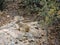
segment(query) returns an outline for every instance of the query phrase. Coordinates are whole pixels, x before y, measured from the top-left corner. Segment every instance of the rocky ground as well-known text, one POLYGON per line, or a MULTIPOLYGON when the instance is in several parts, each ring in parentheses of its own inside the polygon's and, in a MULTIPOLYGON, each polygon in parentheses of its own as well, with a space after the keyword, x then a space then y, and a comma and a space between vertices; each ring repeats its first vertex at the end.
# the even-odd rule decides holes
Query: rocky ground
MULTIPOLYGON (((55 32, 53 31, 55 29, 55 27, 53 29, 51 29, 52 27, 51 28, 49 27, 49 29, 47 28, 48 30, 46 30, 41 28, 41 25, 40 26, 38 22, 37 19, 43 18, 38 16, 38 15, 37 18, 36 17, 35 15, 36 15, 36 13, 34 13, 34 14, 32 13, 31 15, 30 12, 28 12, 26 9, 24 9, 24 5, 22 4, 19 5, 20 2, 20 0, 17 1, 17 0, 15 0, 15 2, 13 3, 12 0, 11 0, 11 2, 10 1, 6 2, 6 8, 2 12, 0 11, 0 45, 59 45, 59 41, 58 41, 59 39, 57 37, 58 36, 58 34, 56 34, 56 31, 55 32), (36 19, 36 21, 33 20, 36 19), (21 6, 19 7, 19 6, 21 6), (47 31, 49 31, 47 32, 47 31), (39 18, 38 17, 39 17, 39 18), (57 39, 56 38, 57 38, 57 39)), ((59 24, 58 24, 59 25, 59 24)), ((58 33, 58 32, 57 32, 58 33)), ((60 33, 59 34, 60 34, 60 33)))
POLYGON ((24 22, 24 18, 23 17, 15 16, 14 19, 15 20, 13 20, 9 23, 5 25, 0 27, 0 37, 1 41, 0 39, 0 45, 47 45, 47 37, 46 33, 47 35, 46 30, 42 30, 39 25, 38 22, 24 22))

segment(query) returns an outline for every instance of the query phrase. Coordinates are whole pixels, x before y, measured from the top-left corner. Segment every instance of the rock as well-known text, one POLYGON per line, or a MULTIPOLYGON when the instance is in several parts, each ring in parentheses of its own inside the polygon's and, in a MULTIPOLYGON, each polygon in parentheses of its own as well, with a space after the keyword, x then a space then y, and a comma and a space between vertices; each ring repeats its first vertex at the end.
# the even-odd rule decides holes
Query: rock
POLYGON ((17 30, 21 29, 20 28, 18 24, 15 24, 17 30))
POLYGON ((11 15, 7 15, 8 19, 10 16, 11 15))
POLYGON ((16 21, 20 20, 20 16, 15 16, 14 19, 16 21))
MULTIPOLYGON (((41 42, 41 45, 44 41, 44 44, 47 40, 45 39, 47 38, 46 35, 46 30, 42 30, 39 26, 40 25, 36 22, 26 22, 26 23, 21 20, 22 18, 21 19, 19 18, 21 17, 18 16, 14 17, 14 20, 8 24, 4 25, 5 26, 0 27, 0 37, 2 37, 4 38, 0 38, 1 39, 2 39, 1 42, 2 40, 1 45, 3 44, 10 45, 38 45, 39 44, 40 45, 41 42), (4 43, 3 41, 4 39, 4 43), (6 40, 7 40, 7 41, 6 42, 6 40), (38 42, 38 43, 37 44, 37 42, 38 42)), ((24 20, 25 19, 23 19, 23 20, 24 20)))
POLYGON ((16 21, 20 21, 24 20, 24 18, 19 16, 15 16, 14 19, 16 21))

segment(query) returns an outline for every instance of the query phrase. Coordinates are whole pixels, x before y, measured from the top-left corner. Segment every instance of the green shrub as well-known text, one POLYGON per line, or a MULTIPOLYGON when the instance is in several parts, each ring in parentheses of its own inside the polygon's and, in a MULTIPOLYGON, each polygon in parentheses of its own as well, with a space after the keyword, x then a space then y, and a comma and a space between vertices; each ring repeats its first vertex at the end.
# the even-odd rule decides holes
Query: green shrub
POLYGON ((58 10, 60 10, 60 4, 59 6, 60 2, 59 4, 57 0, 23 0, 22 3, 25 7, 24 9, 25 9, 31 13, 33 14, 36 13, 38 14, 34 15, 36 18, 35 17, 34 21, 38 21, 39 19, 39 23, 44 26, 45 25, 48 27, 50 24, 51 26, 55 19, 56 20, 57 19, 59 14, 57 14, 58 10), (42 19, 40 19, 41 17, 42 19), (44 18, 42 18, 42 17, 43 17, 44 18))

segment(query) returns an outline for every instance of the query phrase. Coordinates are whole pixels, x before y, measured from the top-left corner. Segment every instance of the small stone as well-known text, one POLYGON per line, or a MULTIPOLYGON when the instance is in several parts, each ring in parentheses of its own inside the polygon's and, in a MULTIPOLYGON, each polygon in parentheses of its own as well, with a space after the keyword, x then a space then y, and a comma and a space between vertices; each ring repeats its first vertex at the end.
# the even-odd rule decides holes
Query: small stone
POLYGON ((10 17, 10 15, 7 15, 7 17, 10 17))
POLYGON ((14 19, 16 22, 24 20, 24 18, 20 16, 15 16, 14 19))
POLYGON ((34 40, 29 40, 29 42, 34 42, 34 40))
POLYGON ((40 29, 37 27, 35 27, 35 29, 40 29))
POLYGON ((27 38, 25 37, 23 37, 23 40, 27 40, 27 38))
POLYGON ((18 42, 15 42, 15 44, 18 44, 18 42))
POLYGON ((27 43, 28 43, 28 40, 26 40, 22 42, 27 43))
POLYGON ((18 24, 14 24, 16 25, 16 29, 20 29, 19 25, 18 24))
POLYGON ((15 21, 19 21, 20 20, 20 16, 15 16, 14 19, 15 21))

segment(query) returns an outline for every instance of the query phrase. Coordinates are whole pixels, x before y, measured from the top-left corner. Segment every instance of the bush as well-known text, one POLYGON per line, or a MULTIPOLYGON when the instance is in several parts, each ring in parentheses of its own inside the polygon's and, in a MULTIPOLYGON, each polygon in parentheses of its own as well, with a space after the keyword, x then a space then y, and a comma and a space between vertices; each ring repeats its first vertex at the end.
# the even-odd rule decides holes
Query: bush
POLYGON ((34 15, 34 17, 37 17, 33 20, 35 21, 39 21, 40 24, 44 26, 45 24, 48 28, 49 25, 53 25, 52 24, 56 19, 57 21, 57 17, 58 18, 60 14, 58 14, 58 11, 60 13, 59 11, 60 7, 60 4, 59 6, 60 3, 58 3, 60 1, 54 0, 24 0, 19 4, 23 4, 20 6, 22 7, 28 11, 29 12, 33 14, 36 13, 38 14, 34 15), (41 20, 41 18, 42 18, 42 19, 41 20))

